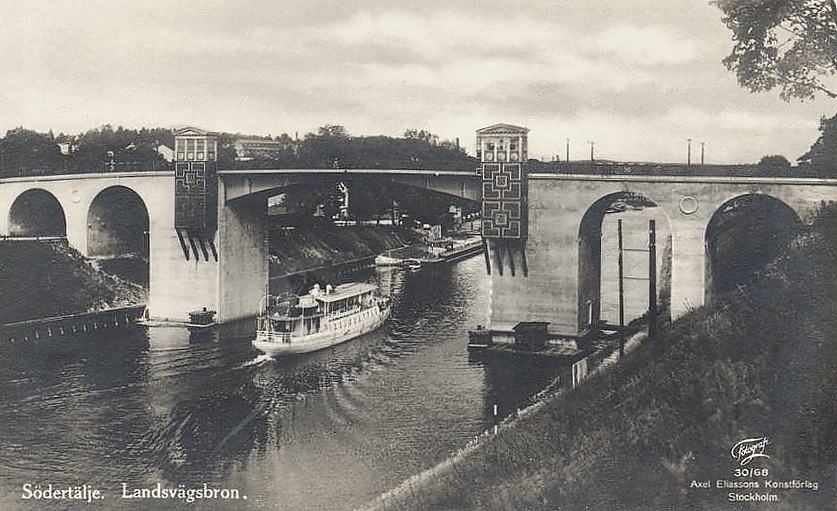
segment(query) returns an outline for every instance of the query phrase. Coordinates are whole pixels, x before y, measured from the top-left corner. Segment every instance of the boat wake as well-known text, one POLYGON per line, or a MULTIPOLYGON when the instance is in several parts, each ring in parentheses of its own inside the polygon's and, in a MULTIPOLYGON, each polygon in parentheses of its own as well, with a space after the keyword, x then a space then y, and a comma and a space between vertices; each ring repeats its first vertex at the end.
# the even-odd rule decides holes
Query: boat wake
POLYGON ((242 369, 244 368, 262 364, 270 360, 272 360, 272 356, 265 354, 261 354, 253 359, 245 362, 236 367, 235 369, 242 369))

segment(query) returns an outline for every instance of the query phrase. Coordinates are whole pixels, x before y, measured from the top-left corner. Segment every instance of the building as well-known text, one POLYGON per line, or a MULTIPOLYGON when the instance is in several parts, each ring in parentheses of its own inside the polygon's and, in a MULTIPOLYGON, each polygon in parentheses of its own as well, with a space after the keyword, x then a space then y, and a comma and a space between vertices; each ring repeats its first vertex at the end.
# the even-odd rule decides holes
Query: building
POLYGON ((156 152, 162 156, 165 161, 170 162, 174 160, 174 150, 170 148, 164 144, 159 144, 156 148, 156 152))
POLYGON ((296 142, 284 140, 275 140, 268 138, 240 138, 235 140, 234 144, 234 148, 236 152, 236 160, 241 161, 247 161, 256 158, 274 158, 280 155, 281 152, 289 149, 295 153, 296 151, 296 142))
POLYGON ((528 128, 501 123, 477 130, 476 135, 476 157, 482 161, 490 163, 517 162, 525 162, 528 157, 527 138, 528 128))

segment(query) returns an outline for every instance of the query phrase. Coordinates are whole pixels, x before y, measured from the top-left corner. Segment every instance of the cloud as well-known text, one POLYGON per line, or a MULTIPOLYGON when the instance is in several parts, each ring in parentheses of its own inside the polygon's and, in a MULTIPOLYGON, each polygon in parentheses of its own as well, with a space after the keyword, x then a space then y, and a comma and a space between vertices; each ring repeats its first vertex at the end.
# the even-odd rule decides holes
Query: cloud
POLYGON ((633 0, 629 2, 577 2, 533 0, 524 3, 427 0, 422 2, 357 0, 348 1, 252 2, 157 0, 118 4, 102 0, 47 3, 7 0, 0 35, 0 108, 5 124, 0 131, 21 125, 39 130, 82 131, 103 123, 152 126, 196 123, 214 130, 265 133, 308 131, 326 123, 344 124, 354 135, 401 134, 408 126, 429 129, 443 137, 470 144, 475 129, 501 121, 530 126, 532 154, 563 154, 566 137, 580 152, 586 140, 595 140, 602 153, 618 159, 681 159, 685 137, 708 141, 716 156, 726 146, 725 156, 736 162, 771 152, 799 154, 815 139, 819 115, 833 115, 834 106, 785 104, 772 93, 755 96, 741 90, 720 62, 729 49, 729 38, 716 7, 691 0, 633 0))
POLYGON ((681 36, 674 32, 657 26, 642 26, 622 23, 593 36, 593 40, 589 44, 592 48, 597 49, 627 65, 642 67, 652 67, 682 65, 696 58, 698 44, 691 39, 681 36))

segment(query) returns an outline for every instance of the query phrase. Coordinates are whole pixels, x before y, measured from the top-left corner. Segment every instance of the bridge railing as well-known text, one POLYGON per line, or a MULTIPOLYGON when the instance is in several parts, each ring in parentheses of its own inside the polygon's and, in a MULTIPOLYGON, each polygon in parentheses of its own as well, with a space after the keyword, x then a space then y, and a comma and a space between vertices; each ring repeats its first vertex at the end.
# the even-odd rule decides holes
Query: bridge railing
POLYGON ((174 162, 156 162, 103 162, 84 168, 72 168, 68 167, 54 168, 38 168, 12 169, 8 168, 0 169, 0 178, 36 177, 45 176, 76 175, 82 174, 118 172, 164 171, 169 170, 174 170, 174 162))
POLYGON ((785 168, 761 166, 756 164, 695 164, 599 161, 557 162, 543 162, 530 159, 525 166, 530 173, 543 173, 616 176, 620 175, 655 176, 734 177, 770 177, 793 178, 819 178, 836 177, 826 170, 807 165, 785 168))

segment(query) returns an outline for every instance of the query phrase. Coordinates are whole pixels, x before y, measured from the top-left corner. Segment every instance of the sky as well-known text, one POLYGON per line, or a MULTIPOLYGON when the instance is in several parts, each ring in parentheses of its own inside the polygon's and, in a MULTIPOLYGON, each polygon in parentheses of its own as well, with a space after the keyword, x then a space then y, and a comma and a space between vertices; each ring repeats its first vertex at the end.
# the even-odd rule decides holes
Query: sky
POLYGON ((733 46, 719 10, 706 0, 547 0, 506 1, 424 0, 420 2, 357 0, 183 1, 179 0, 36 2, 29 0, 0 0, 0 134, 19 126, 42 132, 77 134, 107 124, 129 128, 194 126, 213 131, 277 136, 282 133, 301 136, 327 124, 343 125, 351 135, 402 136, 407 128, 427 129, 443 140, 457 140, 472 155, 476 129, 503 122, 529 128, 529 156, 542 159, 565 158, 568 138, 571 160, 590 158, 591 141, 596 159, 685 163, 690 144, 694 163, 703 145, 706 163, 753 163, 765 155, 782 154, 793 162, 816 141, 820 117, 837 114, 836 100, 783 101, 776 90, 755 95, 737 85, 735 76, 721 62, 733 46))

